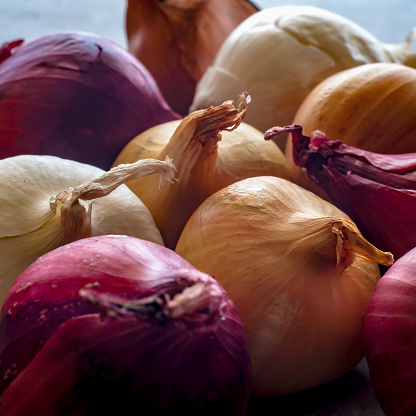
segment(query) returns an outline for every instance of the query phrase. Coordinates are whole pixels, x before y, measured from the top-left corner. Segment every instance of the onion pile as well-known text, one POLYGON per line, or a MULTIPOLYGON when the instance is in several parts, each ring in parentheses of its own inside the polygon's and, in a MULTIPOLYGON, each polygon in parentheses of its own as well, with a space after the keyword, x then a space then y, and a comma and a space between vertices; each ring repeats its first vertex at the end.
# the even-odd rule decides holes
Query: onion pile
POLYGON ((312 388, 334 379, 356 366, 363 357, 362 326, 368 300, 380 276, 379 264, 390 265, 394 259, 391 254, 379 250, 365 240, 354 223, 341 211, 331 204, 287 180, 269 176, 261 176, 242 180, 226 187, 207 198, 196 210, 187 223, 174 250, 200 270, 214 276, 231 296, 240 314, 248 335, 253 371, 253 395, 283 395, 312 388))
POLYGON ((160 245, 132 237, 113 235, 87 238, 58 248, 37 260, 20 276, 8 294, 0 319, 0 385, 1 401, 0 414, 5 416, 29 414, 52 416, 64 414, 81 415, 114 414, 173 415, 199 415, 244 416, 250 391, 251 372, 246 333, 232 300, 215 279, 197 270, 174 252, 160 245))
POLYGON ((374 391, 386 416, 414 416, 416 409, 414 394, 416 290, 416 197, 416 55, 411 48, 416 29, 400 44, 384 44, 354 22, 327 10, 309 6, 280 6, 261 10, 249 0, 127 0, 125 27, 129 50, 93 33, 72 31, 54 33, 26 42, 18 38, 0 47, 0 416, 124 414, 202 416, 246 416, 250 397, 281 396, 308 391, 343 376, 366 358, 374 391))
POLYGON ((17 41, 4 45, 0 54, 0 158, 24 154, 52 155, 90 164, 107 170, 126 143, 139 133, 157 124, 180 118, 168 105, 149 71, 132 55, 116 44, 95 34, 80 32, 62 32, 43 36, 22 45, 17 41))

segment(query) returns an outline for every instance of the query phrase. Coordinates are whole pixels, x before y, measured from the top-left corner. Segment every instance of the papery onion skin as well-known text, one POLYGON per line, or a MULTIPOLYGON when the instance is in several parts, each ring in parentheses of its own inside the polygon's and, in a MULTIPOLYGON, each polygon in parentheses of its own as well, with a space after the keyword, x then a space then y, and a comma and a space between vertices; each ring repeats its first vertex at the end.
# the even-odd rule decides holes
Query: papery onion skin
MULTIPOLYGON (((416 153, 416 117, 416 69, 399 64, 391 63, 370 63, 358 67, 339 72, 324 80, 312 90, 302 103, 292 121, 288 123, 301 125, 305 134, 310 135, 316 130, 323 132, 330 140, 338 140, 345 144, 369 151, 387 154, 416 153)), ((300 185, 314 192, 320 192, 303 171, 294 162, 292 152, 292 144, 291 137, 287 136, 285 153, 295 182, 300 185)))
POLYGON ((397 260, 416 245, 416 224, 414 220, 416 209, 416 153, 394 154, 386 154, 371 152, 347 145, 338 140, 329 140, 323 133, 315 132, 312 138, 302 133, 302 125, 294 125, 269 129, 265 134, 265 138, 269 140, 276 135, 291 132, 294 164, 306 174, 309 180, 327 194, 332 203, 352 218, 366 239, 382 250, 391 252, 397 260))
MULTIPOLYGON (((373 62, 404 62, 412 52, 411 38, 396 45, 387 45, 378 41, 373 35, 349 19, 324 9, 308 6, 284 5, 265 9, 253 14, 233 30, 221 46, 212 65, 208 68, 198 84, 190 111, 197 109, 219 104, 226 99, 234 99, 243 90, 249 91, 252 98, 251 109, 244 120, 263 132, 272 127, 290 124, 303 100, 314 87, 329 76, 342 70, 373 62)), ((286 142, 283 138, 279 138, 278 144, 284 152, 286 142)))
POLYGON ((364 340, 365 352, 374 391, 382 409, 386 416, 413 416, 416 412, 416 397, 415 393, 416 377, 416 320, 416 249, 413 248, 390 267, 377 284, 369 301, 364 323, 364 340))
POLYGON ((377 262, 392 264, 392 254, 381 252, 364 240, 355 225, 336 207, 289 181, 275 177, 262 176, 243 180, 229 186, 212 195, 201 204, 188 221, 177 244, 176 252, 200 270, 213 275, 231 296, 239 312, 248 334, 253 371, 253 394, 262 396, 283 395, 307 390, 332 380, 353 369, 364 356, 362 341, 362 324, 368 299, 380 275, 377 262))
POLYGON ((196 84, 214 59, 219 48, 228 35, 235 27, 249 16, 258 11, 258 7, 248 0, 192 0, 178 1, 166 0, 162 2, 157 0, 129 0, 127 4, 126 19, 126 29, 129 51, 141 61, 149 70, 158 84, 161 91, 171 108, 183 116, 187 115, 195 93, 196 84))
POLYGON ((113 235, 87 238, 59 248, 38 259, 19 278, 9 293, 2 311, 0 327, 1 385, 2 400, 0 415, 21 415, 30 410, 43 415, 55 415, 70 410, 76 414, 97 414, 96 410, 119 410, 161 415, 173 414, 178 409, 186 415, 203 414, 244 415, 250 390, 251 370, 245 331, 238 314, 229 296, 214 278, 199 271, 171 250, 156 244, 131 237, 113 235), (177 315, 152 314, 156 304, 146 303, 150 308, 148 312, 129 306, 140 299, 170 297, 174 301, 189 288, 196 288, 198 284, 206 287, 200 302, 196 296, 183 303, 188 311, 177 315), (79 290, 89 292, 103 300, 98 306, 88 300, 79 290))
MULTIPOLYGON (((15 47, 6 59, 0 62, 0 157, 4 158, 21 154, 42 154, 58 156, 84 163, 88 163, 106 170, 110 168, 115 156, 131 138, 150 127, 166 121, 178 119, 179 115, 168 106, 151 74, 139 61, 124 49, 111 41, 92 33, 71 31, 49 34, 15 47)), ((8 50, 6 43, 2 50, 8 50)))

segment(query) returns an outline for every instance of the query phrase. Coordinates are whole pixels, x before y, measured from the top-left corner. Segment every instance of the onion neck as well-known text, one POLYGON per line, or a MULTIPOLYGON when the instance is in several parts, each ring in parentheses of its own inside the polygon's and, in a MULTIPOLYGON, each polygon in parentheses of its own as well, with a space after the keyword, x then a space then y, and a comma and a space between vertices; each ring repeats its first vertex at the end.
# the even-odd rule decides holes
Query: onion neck
POLYGON ((227 101, 219 106, 212 106, 207 109, 194 111, 188 116, 183 119, 170 140, 166 146, 157 158, 162 159, 168 154, 177 164, 178 170, 178 179, 181 184, 194 181, 199 184, 209 182, 212 173, 216 166, 218 143, 221 139, 221 131, 231 131, 237 128, 241 123, 246 113, 248 103, 250 99, 245 91, 240 97, 237 107, 234 106, 232 101, 227 101))
POLYGON ((94 200, 106 196, 130 179, 140 178, 157 173, 161 175, 159 183, 159 188, 165 179, 173 183, 175 179, 176 168, 173 164, 171 159, 167 156, 164 161, 152 159, 146 159, 140 160, 134 163, 118 165, 94 180, 79 185, 60 192, 49 200, 51 209, 55 214, 60 215, 62 230, 61 241, 61 245, 91 236, 91 224, 92 202, 88 203, 86 201, 94 200))
POLYGON ((354 223, 346 219, 341 220, 333 223, 331 230, 337 237, 336 248, 337 268, 338 274, 342 274, 343 271, 353 263, 354 259, 357 258, 364 262, 379 264, 386 266, 390 266, 394 260, 392 253, 384 252, 378 249, 363 237, 354 223))
POLYGON ((331 269, 335 268, 335 274, 339 276, 343 275, 344 271, 356 262, 376 264, 380 264, 386 266, 390 266, 394 261, 392 253, 380 251, 363 237, 355 224, 348 219, 340 217, 321 217, 316 221, 311 221, 307 218, 302 221, 303 225, 300 229, 301 236, 288 246, 287 252, 297 251, 299 255, 305 258, 308 257, 308 262, 309 267, 321 271, 327 267, 331 269), (306 224, 307 232, 305 229, 306 224))
POLYGON ((92 289, 81 289, 79 293, 82 298, 96 306, 104 317, 119 319, 135 317, 139 319, 166 325, 172 324, 177 327, 184 329, 192 327, 200 327, 213 324, 229 302, 223 291, 215 284, 209 281, 187 282, 183 281, 176 282, 168 287, 160 288, 152 295, 134 299, 128 299, 121 296, 105 293, 101 293, 92 289))

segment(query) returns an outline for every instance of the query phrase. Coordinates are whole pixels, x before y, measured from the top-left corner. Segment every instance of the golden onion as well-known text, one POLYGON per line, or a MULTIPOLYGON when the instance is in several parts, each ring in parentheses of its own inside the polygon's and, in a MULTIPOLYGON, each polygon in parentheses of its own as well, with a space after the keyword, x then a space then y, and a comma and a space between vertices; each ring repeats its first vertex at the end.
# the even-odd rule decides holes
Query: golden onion
POLYGON ((393 260, 392 255, 377 249, 366 240, 348 216, 330 203, 289 181, 278 177, 262 176, 242 180, 219 191, 205 200, 189 219, 180 237, 175 251, 200 270, 214 276, 232 297, 248 334, 253 371, 253 395, 279 395, 292 393, 312 388, 334 379, 353 368, 363 357, 362 324, 368 300, 380 276, 378 263, 389 265, 393 260))

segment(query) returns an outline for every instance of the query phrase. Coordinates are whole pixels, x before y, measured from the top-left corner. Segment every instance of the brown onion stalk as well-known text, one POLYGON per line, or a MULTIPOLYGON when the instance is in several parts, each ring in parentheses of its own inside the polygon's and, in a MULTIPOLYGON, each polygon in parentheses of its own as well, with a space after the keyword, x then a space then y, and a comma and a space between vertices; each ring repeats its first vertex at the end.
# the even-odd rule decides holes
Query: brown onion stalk
POLYGON ((195 209, 210 195, 228 185, 244 178, 263 175, 272 175, 290 179, 286 158, 276 144, 264 140, 263 133, 242 121, 248 109, 248 96, 243 92, 236 107, 231 100, 219 106, 195 111, 182 120, 163 124, 152 128, 133 139, 123 150, 115 160, 114 165, 133 162, 143 158, 165 159, 166 155, 170 156, 177 169, 177 181, 172 189, 166 187, 159 192, 154 192, 156 184, 154 179, 146 178, 126 182, 127 186, 141 199, 151 212, 162 235, 166 246, 173 249, 186 222, 195 209))
POLYGON ((382 250, 390 251, 397 259, 416 246, 416 224, 415 220, 416 204, 416 153, 394 154, 382 154, 368 151, 336 141, 330 140, 322 132, 316 131, 311 138, 302 133, 302 126, 297 124, 284 127, 276 127, 268 130, 265 135, 266 141, 282 133, 292 132, 293 161, 296 165, 304 169, 311 180, 327 193, 333 203, 351 217, 365 237, 382 250))

